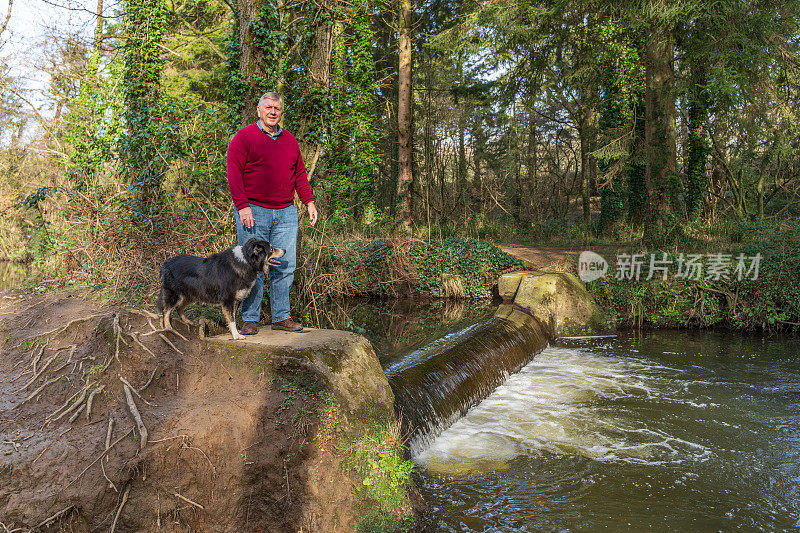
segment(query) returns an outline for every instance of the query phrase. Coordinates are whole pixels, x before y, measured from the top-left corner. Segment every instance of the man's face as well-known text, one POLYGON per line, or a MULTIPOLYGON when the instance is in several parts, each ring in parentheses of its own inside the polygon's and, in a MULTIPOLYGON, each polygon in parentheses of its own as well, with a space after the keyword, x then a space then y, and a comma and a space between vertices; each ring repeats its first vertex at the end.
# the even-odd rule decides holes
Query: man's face
POLYGON ((281 101, 265 99, 257 108, 259 117, 264 125, 271 129, 272 129, 279 123, 282 113, 281 101))

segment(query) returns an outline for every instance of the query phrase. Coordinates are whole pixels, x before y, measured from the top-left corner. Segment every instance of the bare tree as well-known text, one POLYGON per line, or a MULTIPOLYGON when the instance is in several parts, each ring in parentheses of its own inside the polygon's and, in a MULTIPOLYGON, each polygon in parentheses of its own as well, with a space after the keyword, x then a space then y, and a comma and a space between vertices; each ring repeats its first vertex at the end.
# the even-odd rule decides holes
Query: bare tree
POLYGON ((11 16, 12 10, 13 0, 9 0, 8 10, 4 21, 2 27, 0 27, 0 36, 4 32, 7 27, 8 24, 11 16))
POLYGON ((410 0, 400 0, 399 25, 399 38, 398 42, 399 54, 398 138, 399 142, 399 174, 398 178, 399 222, 407 227, 410 226, 411 220, 413 178, 412 169, 413 144, 412 139, 412 70, 411 25, 412 4, 410 0))

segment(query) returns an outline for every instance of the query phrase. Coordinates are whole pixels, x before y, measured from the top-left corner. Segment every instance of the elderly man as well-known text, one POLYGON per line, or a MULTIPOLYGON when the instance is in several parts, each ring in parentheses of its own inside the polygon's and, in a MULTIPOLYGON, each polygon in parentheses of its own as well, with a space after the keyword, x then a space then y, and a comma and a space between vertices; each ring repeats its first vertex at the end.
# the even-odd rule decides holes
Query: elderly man
MULTIPOLYGON (((275 247, 287 250, 279 265, 270 267, 269 272, 272 329, 291 331, 302 331, 303 325, 291 319, 289 294, 296 265, 296 247, 298 228, 297 210, 293 204, 295 191, 308 209, 310 224, 315 225, 318 215, 297 140, 279 125, 283 110, 282 98, 276 92, 268 92, 261 97, 257 105, 258 121, 239 130, 229 144, 227 155, 227 176, 235 210, 238 244, 243 245, 251 238, 255 237, 269 241, 275 247)), ((263 292, 263 275, 260 275, 248 296, 242 301, 241 310, 243 322, 241 334, 252 335, 257 333, 263 292)))

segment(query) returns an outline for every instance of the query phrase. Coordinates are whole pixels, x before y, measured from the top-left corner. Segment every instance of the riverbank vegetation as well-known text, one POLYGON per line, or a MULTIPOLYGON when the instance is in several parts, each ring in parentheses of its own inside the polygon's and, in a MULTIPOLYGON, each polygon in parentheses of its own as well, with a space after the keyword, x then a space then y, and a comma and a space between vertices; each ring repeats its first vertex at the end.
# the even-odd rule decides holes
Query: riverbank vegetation
MULTIPOLYGON (((53 24, 51 37, 33 52, 44 60, 25 65, 47 82, 36 86, 18 75, 20 56, 1 54, 0 84, 9 97, 2 103, 0 149, 0 257, 34 263, 40 287, 82 287, 102 297, 149 305, 156 289, 159 263, 175 253, 209 254, 233 244, 232 210, 225 178, 225 152, 232 132, 255 119, 254 102, 265 90, 279 90, 286 99, 285 127, 296 135, 323 217, 315 229, 302 223, 296 306, 303 318, 314 320, 325 300, 338 295, 484 297, 499 272, 519 265, 489 243, 612 247, 616 251, 763 255, 761 274, 757 280, 642 283, 607 278, 589 287, 622 323, 779 329, 800 324, 800 313, 790 280, 796 279, 800 206, 800 59, 800 2, 605 2, 549 2, 510 0, 490 3, 258 1, 254 2, 131 0, 111 5, 100 0, 91 12, 71 11, 82 27, 53 24)), ((7 51, 15 23, 14 12, 0 36, 7 51)), ((66 14, 72 5, 47 8, 66 14)))

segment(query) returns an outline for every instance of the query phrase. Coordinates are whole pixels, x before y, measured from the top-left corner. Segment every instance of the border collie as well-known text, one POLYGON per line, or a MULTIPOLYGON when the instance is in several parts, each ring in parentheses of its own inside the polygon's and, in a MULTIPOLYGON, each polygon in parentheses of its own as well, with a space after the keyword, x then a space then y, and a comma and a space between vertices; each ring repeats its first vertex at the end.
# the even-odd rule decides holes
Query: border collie
POLYGON ((271 246, 269 242, 252 238, 245 245, 233 247, 205 258, 189 255, 180 255, 169 259, 162 265, 160 273, 162 286, 156 304, 158 311, 162 316, 163 328, 171 328, 170 314, 175 308, 184 324, 190 323, 183 313, 185 306, 194 303, 219 304, 234 340, 245 338, 237 330, 235 320, 236 305, 249 295, 259 273, 268 274, 269 265, 279 266, 278 258, 284 255, 285 251, 271 246))

